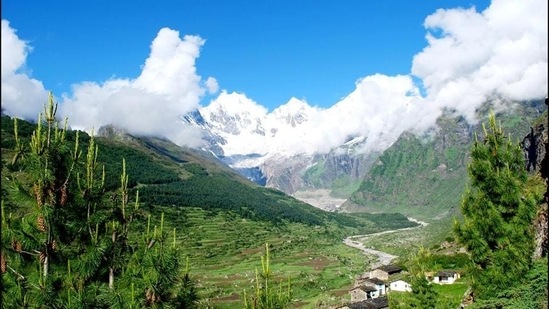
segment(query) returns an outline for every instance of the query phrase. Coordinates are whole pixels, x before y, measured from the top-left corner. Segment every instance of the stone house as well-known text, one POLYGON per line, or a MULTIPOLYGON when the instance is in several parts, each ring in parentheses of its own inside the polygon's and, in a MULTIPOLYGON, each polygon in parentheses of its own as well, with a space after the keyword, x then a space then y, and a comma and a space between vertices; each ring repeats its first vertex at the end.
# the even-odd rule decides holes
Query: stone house
POLYGON ((351 295, 351 301, 353 302, 360 301, 368 299, 376 298, 379 296, 379 292, 375 287, 371 286, 359 286, 361 287, 356 287, 352 289, 349 291, 351 295))
POLYGON ((402 268, 396 265, 388 264, 390 265, 385 265, 377 268, 371 271, 370 272, 369 277, 372 278, 377 278, 383 280, 388 280, 390 275, 393 275, 402 272, 402 268))

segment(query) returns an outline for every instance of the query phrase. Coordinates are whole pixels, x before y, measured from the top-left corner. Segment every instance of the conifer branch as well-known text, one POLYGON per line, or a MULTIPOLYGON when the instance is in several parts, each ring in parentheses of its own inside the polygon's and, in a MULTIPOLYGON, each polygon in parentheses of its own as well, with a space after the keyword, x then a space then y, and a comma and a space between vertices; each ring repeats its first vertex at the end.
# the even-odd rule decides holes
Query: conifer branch
POLYGON ((25 279, 25 277, 14 269, 8 264, 6 264, 6 267, 18 277, 23 280, 25 279))

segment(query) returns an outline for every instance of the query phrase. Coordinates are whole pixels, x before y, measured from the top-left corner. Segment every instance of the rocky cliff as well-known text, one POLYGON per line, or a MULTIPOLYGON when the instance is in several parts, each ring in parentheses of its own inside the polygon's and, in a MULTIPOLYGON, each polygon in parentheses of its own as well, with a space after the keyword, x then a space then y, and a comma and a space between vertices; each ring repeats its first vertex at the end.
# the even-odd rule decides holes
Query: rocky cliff
POLYGON ((379 155, 378 153, 360 154, 355 154, 341 151, 337 149, 326 154, 319 154, 309 155, 303 154, 290 157, 271 157, 259 166, 266 179, 266 186, 276 188, 288 194, 293 194, 299 191, 308 191, 322 189, 328 189, 333 196, 347 198, 357 187, 364 177, 366 172, 379 155))
MULTIPOLYGON (((539 118, 537 123, 530 127, 530 133, 525 136, 521 144, 526 158, 526 167, 529 172, 534 173, 539 173, 547 185, 549 178, 549 159, 547 155, 549 145, 548 130, 548 118, 547 112, 539 118)), ((535 245, 534 258, 546 257, 549 250, 548 232, 549 234, 548 222, 549 186, 545 194, 543 203, 538 210, 536 217, 533 223, 535 230, 535 245)), ((549 106, 547 98, 545 102, 549 106)))

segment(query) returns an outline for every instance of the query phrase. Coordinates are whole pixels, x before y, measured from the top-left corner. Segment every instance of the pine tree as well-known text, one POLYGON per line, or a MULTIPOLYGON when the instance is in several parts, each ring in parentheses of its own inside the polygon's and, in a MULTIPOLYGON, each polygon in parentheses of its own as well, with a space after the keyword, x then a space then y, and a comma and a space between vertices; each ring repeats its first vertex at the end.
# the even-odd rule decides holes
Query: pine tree
POLYGON ((273 283, 273 274, 270 268, 270 257, 268 244, 266 242, 265 247, 265 254, 261 258, 262 267, 261 272, 255 271, 255 291, 248 297, 245 290, 244 293, 244 308, 249 309, 277 309, 288 308, 291 302, 291 286, 289 277, 285 288, 280 280, 279 284, 273 283))
POLYGON ((438 308, 438 296, 433 287, 425 277, 426 267, 426 261, 431 257, 431 252, 423 247, 420 247, 416 253, 411 256, 408 267, 410 274, 412 275, 410 284, 412 289, 411 298, 412 301, 405 307, 412 308, 438 308))
POLYGON ((475 296, 480 298, 492 295, 498 290, 508 286, 520 278, 530 268, 533 245, 533 231, 531 223, 536 210, 536 204, 540 197, 527 189, 528 176, 524 167, 524 158, 518 143, 513 143, 510 137, 506 136, 492 113, 489 118, 489 128, 483 127, 484 137, 481 141, 476 136, 471 153, 471 162, 468 167, 471 188, 467 189, 463 197, 461 208, 464 218, 463 222, 454 221, 454 230, 457 240, 466 247, 475 266, 471 272, 475 296))
POLYGON ((139 208, 138 191, 133 202, 130 200, 127 176, 124 159, 119 191, 110 198, 105 190, 105 169, 97 160, 98 149, 92 132, 88 143, 86 157, 83 161, 79 136, 77 131, 73 147, 67 140, 67 120, 62 128, 56 118, 57 105, 51 93, 34 131, 28 149, 19 139, 16 120, 14 118, 15 140, 15 154, 10 165, 20 165, 30 176, 30 185, 18 184, 18 188, 32 200, 33 207, 23 216, 5 216, 2 200, 2 245, 0 259, 2 278, 2 308, 139 308, 146 307, 193 308, 198 298, 195 287, 187 268, 184 273, 179 262, 181 255, 176 245, 175 229, 173 233, 173 242, 169 243, 162 216, 159 230, 151 233, 147 228, 146 234, 132 233, 132 222, 145 217, 139 208))
POLYGON ((7 267, 10 271, 5 273, 2 278, 9 296, 3 299, 3 305, 26 307, 54 307, 59 305, 58 293, 63 280, 63 272, 59 271, 57 265, 66 262, 65 246, 72 241, 72 234, 67 229, 65 216, 71 213, 72 201, 68 194, 70 181, 78 158, 70 152, 66 139, 67 121, 62 128, 56 117, 57 104, 53 102, 53 96, 50 92, 48 101, 44 106, 44 112, 40 114, 36 128, 32 135, 29 147, 24 147, 17 134, 17 121, 14 120, 16 152, 11 165, 19 164, 18 160, 23 159, 23 165, 30 175, 31 186, 29 192, 34 201, 35 207, 24 217, 2 217, 2 254, 7 267), (6 301, 13 302, 9 305, 6 301))

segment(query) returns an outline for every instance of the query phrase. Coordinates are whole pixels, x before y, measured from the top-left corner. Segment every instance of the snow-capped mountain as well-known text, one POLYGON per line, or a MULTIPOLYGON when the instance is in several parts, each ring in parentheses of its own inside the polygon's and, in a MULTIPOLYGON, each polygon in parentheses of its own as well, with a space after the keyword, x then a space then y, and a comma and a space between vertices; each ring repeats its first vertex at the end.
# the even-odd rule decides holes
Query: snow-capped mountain
POLYGON ((243 175, 259 184, 277 188, 289 194, 318 189, 329 191, 332 196, 346 198, 357 188, 364 175, 380 153, 392 144, 401 133, 420 123, 428 123, 416 104, 422 98, 412 80, 405 76, 390 77, 375 75, 357 81, 355 90, 328 109, 311 106, 305 101, 294 98, 270 112, 264 107, 242 94, 223 91, 208 105, 182 117, 184 124, 203 130, 204 150, 209 151, 243 175))
POLYGON ((365 136, 356 134, 341 141, 337 147, 318 148, 319 138, 326 138, 326 145, 334 144, 333 136, 322 133, 322 128, 317 124, 329 122, 328 111, 313 107, 300 99, 292 98, 285 104, 270 112, 242 94, 223 92, 208 105, 181 117, 182 121, 187 125, 200 128, 203 132, 204 150, 209 151, 237 171, 249 179, 259 184, 277 188, 289 194, 304 190, 325 189, 333 190, 336 195, 344 196, 347 187, 361 180, 373 156, 377 156, 377 152, 367 153, 357 151, 367 140, 365 136))

